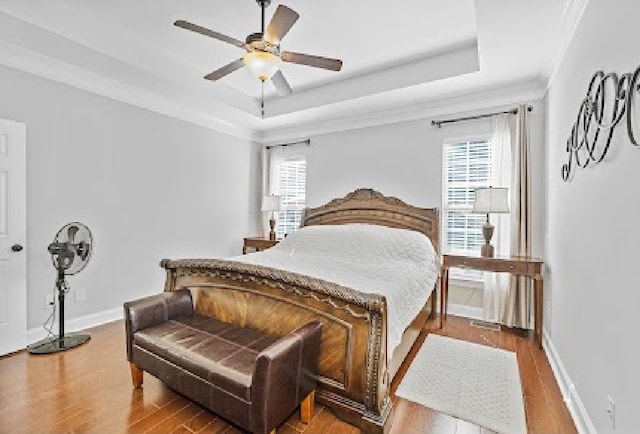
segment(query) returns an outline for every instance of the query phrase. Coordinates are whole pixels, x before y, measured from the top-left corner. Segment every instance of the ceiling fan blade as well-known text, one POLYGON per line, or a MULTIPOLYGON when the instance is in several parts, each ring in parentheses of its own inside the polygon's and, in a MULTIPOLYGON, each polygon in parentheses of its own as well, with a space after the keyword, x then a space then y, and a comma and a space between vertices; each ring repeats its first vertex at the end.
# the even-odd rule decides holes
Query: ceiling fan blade
POLYGON ((208 74, 203 78, 214 81, 219 79, 240 68, 244 65, 242 57, 241 58, 226 65, 208 74))
POLYGON ((279 95, 284 96, 289 95, 293 92, 290 86, 281 71, 282 70, 278 70, 272 77, 271 79, 279 95))
POLYGON ((198 25, 182 20, 177 20, 174 24, 175 26, 201 34, 236 46, 240 48, 245 48, 245 43, 241 41, 236 39, 214 31, 198 25))
POLYGON ((282 39, 290 29, 299 17, 299 14, 291 9, 283 5, 279 5, 270 22, 265 32, 264 39, 274 45, 278 45, 282 39))
POLYGON ((293 63, 304 65, 336 71, 340 71, 342 64, 341 60, 299 53, 291 52, 282 52, 281 57, 283 61, 293 63))

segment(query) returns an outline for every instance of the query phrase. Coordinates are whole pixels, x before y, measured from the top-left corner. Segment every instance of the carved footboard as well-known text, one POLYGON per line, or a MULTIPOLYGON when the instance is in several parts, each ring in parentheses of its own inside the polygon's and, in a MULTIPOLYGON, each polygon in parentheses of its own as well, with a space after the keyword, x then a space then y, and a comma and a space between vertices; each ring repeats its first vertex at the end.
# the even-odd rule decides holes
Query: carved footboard
POLYGON ((188 287, 192 292, 195 308, 199 313, 241 326, 255 329, 271 335, 281 336, 312 320, 320 321, 324 324, 319 363, 319 381, 318 400, 329 407, 342 419, 362 428, 366 432, 383 432, 391 410, 386 348, 386 301, 383 296, 363 293, 325 281, 265 267, 220 260, 165 260, 160 263, 167 271, 166 292, 188 287))

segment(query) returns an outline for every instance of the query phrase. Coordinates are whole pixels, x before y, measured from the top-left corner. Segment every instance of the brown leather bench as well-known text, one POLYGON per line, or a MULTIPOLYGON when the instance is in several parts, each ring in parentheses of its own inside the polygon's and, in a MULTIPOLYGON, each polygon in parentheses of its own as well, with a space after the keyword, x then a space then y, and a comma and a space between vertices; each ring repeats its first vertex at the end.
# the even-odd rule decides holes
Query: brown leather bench
POLYGON ((251 329, 240 327, 194 313, 190 290, 185 289, 160 294, 124 304, 128 356, 134 387, 142 387, 143 372, 147 371, 175 390, 246 430, 259 434, 273 432, 301 404, 301 421, 308 423, 313 412, 314 394, 322 323, 311 322, 280 338, 267 335, 251 329))

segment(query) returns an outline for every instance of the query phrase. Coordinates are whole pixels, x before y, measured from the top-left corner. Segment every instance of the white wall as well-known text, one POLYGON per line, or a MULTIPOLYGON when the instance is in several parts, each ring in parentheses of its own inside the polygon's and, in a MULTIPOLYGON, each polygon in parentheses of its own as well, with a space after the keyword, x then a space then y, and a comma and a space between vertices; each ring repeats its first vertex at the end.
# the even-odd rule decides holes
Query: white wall
POLYGON ((60 227, 70 221, 81 221, 91 228, 95 241, 94 257, 83 272, 68 279, 71 289, 85 289, 87 301, 76 304, 71 296, 66 304, 68 319, 122 306, 121 302, 163 290, 164 274, 158 263, 162 258, 227 256, 240 253, 243 236, 256 231, 251 215, 257 212, 256 180, 251 168, 255 146, 249 142, 9 68, 0 67, 0 117, 27 123, 27 205, 28 323, 30 328, 41 326, 48 313, 44 308, 45 295, 52 292, 55 274, 46 248, 60 227))
MULTIPOLYGON (((395 196, 413 205, 427 207, 441 207, 442 185, 442 145, 445 139, 481 134, 491 134, 491 123, 488 119, 446 125, 439 129, 431 125, 431 118, 314 136, 311 145, 307 150, 307 202, 309 206, 318 206, 333 198, 343 196, 347 193, 361 187, 373 188, 387 195, 395 196)), ((530 131, 533 166, 533 194, 535 198, 534 216, 535 252, 541 254, 541 224, 543 216, 544 174, 543 146, 544 136, 544 106, 540 101, 531 103, 534 109, 530 114, 530 131)), ((513 104, 505 107, 487 109, 491 111, 514 108, 513 104)), ((515 117, 510 117, 513 127, 515 131, 515 117)), ((454 112, 450 117, 458 117, 454 112)), ((475 114, 470 112, 463 115, 475 114)), ((482 110, 477 113, 488 112, 482 110)))
MULTIPOLYGON (((548 116, 547 144, 548 166, 548 203, 546 243, 546 289, 552 304, 546 308, 546 327, 553 343, 597 432, 602 433, 625 433, 638 432, 638 419, 640 380, 640 354, 637 343, 637 318, 640 305, 640 287, 637 273, 640 256, 640 233, 638 229, 640 173, 640 150, 631 145, 623 123, 614 134, 609 157, 602 164, 582 170, 577 168, 574 178, 566 183, 561 180, 561 167, 567 160, 565 145, 590 79, 595 70, 621 73, 633 71, 640 63, 640 46, 637 42, 640 4, 637 0, 590 0, 572 42, 550 87, 547 98, 548 116), (606 411, 608 394, 616 401, 616 430, 609 426, 606 411)), ((637 125, 640 112, 636 103, 633 117, 637 125)))

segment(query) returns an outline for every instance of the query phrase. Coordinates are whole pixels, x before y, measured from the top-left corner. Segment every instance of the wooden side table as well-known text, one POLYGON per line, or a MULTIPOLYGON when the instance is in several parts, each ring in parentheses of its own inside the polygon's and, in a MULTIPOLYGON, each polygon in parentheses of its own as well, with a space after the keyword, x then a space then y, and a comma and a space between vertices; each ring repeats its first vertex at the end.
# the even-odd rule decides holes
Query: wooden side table
POLYGON ((446 320, 447 315, 446 310, 448 300, 449 268, 455 267, 462 268, 469 268, 482 271, 497 272, 506 272, 516 275, 528 276, 534 280, 534 299, 535 339, 541 349, 542 347, 543 297, 543 263, 540 259, 520 257, 491 257, 468 256, 449 254, 442 254, 441 285, 441 301, 440 310, 446 320))
POLYGON ((244 239, 243 250, 243 254, 247 254, 247 249, 253 249, 256 251, 262 251, 274 246, 280 241, 276 240, 270 240, 269 238, 259 237, 248 237, 244 239))

